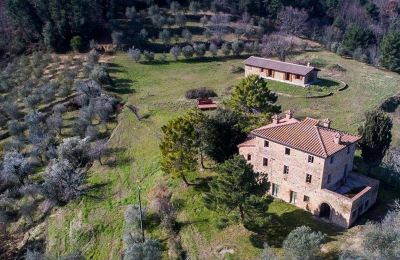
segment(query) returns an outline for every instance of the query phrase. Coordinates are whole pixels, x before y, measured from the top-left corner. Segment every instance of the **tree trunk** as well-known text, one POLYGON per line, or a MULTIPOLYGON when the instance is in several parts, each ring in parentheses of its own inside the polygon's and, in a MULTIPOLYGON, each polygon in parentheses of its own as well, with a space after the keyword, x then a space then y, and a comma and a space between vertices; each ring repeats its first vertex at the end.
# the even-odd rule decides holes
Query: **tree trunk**
POLYGON ((101 158, 101 156, 99 156, 98 160, 101 166, 102 165, 103 165, 101 158))
POLYGON ((204 159, 203 152, 204 151, 200 150, 200 160, 201 168, 204 169, 205 169, 204 163, 204 159))
POLYGON ((185 175, 186 174, 181 173, 181 176, 183 180, 186 185, 187 186, 193 185, 191 184, 193 183, 189 183, 185 175))
POLYGON ((244 211, 242 205, 239 205, 240 216, 242 221, 243 223, 244 221, 244 211))

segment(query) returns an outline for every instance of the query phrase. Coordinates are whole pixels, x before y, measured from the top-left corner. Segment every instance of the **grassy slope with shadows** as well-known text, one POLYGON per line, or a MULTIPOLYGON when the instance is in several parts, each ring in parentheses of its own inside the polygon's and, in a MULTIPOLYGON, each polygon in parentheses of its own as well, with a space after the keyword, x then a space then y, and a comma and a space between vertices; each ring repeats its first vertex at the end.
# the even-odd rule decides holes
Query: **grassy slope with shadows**
MULTIPOLYGON (((48 221, 48 250, 57 255, 76 249, 81 249, 86 256, 93 259, 119 259, 122 252, 123 214, 126 205, 137 202, 136 195, 139 182, 144 195, 157 183, 165 180, 174 192, 173 198, 179 209, 178 219, 182 241, 185 248, 194 259, 208 259, 222 256, 222 252, 233 252, 238 259, 250 259, 261 251, 260 246, 264 240, 277 247, 290 230, 299 225, 308 225, 315 229, 321 230, 331 235, 329 245, 333 250, 339 246, 342 236, 341 231, 332 226, 316 221, 309 213, 277 200, 270 205, 269 213, 279 216, 273 229, 262 231, 259 236, 231 220, 226 226, 221 226, 221 217, 217 213, 207 210, 202 201, 200 192, 192 187, 185 187, 180 180, 171 180, 162 174, 159 167, 159 149, 160 127, 195 104, 183 97, 188 88, 207 86, 215 90, 220 96, 219 100, 223 99, 229 87, 234 84, 241 74, 232 74, 230 70, 232 65, 241 65, 242 59, 224 59, 206 62, 196 61, 183 61, 154 64, 135 63, 127 55, 119 54, 113 61, 110 70, 118 85, 120 94, 126 103, 137 106, 141 115, 148 114, 149 118, 139 121, 129 109, 125 109, 119 116, 119 122, 110 141, 114 153, 106 159, 107 165, 102 166, 96 163, 91 169, 90 184, 98 186, 79 202, 75 202, 57 210, 48 221)), ((391 80, 398 79, 398 75, 384 72, 351 60, 347 60, 326 52, 311 53, 321 57, 329 63, 341 63, 347 70, 343 80, 349 84, 350 88, 330 98, 308 100, 283 97, 278 98, 284 108, 294 108, 298 115, 304 116, 329 117, 335 120, 335 126, 351 131, 355 130, 357 123, 361 121, 363 111, 378 104, 383 98, 396 92, 396 86, 391 80), (365 79, 368 74, 369 81, 365 79)), ((155 226, 147 230, 145 234, 161 239, 165 246, 167 237, 164 232, 155 226)), ((200 178, 204 178, 214 173, 205 171, 199 174, 200 178)), ((383 198, 385 203, 393 196, 383 198)))

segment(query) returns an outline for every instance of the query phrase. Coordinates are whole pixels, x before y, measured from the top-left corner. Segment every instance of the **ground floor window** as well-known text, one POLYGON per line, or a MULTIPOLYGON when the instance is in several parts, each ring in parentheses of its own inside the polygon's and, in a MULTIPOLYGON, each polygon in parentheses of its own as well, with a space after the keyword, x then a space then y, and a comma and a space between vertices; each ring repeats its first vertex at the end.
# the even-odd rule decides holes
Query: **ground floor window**
POLYGON ((290 203, 295 204, 297 200, 297 192, 291 191, 290 192, 290 203))
POLYGON ((309 196, 304 195, 304 197, 303 201, 305 202, 309 202, 310 199, 309 196))
POLYGON ((247 160, 250 161, 251 159, 251 154, 248 154, 247 156, 247 160))
POLYGON ((278 196, 279 190, 279 185, 273 183, 272 186, 272 196, 278 196))

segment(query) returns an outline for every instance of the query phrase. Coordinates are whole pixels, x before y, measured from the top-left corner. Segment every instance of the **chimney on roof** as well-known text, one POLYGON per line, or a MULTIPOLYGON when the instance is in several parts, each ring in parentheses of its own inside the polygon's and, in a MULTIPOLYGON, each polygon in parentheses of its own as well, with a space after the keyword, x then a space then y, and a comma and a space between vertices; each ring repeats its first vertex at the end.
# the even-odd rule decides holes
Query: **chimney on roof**
POLYGON ((342 137, 341 133, 337 132, 334 137, 334 143, 337 144, 341 144, 342 140, 341 141, 342 137))
POLYGON ((289 119, 293 118, 293 114, 294 114, 292 110, 288 109, 290 110, 286 111, 285 117, 287 118, 285 119, 289 119))
POLYGON ((307 67, 310 67, 310 62, 307 62, 307 67))
POLYGON ((330 128, 331 120, 328 118, 324 119, 322 122, 322 126, 328 128, 330 128))
POLYGON ((273 124, 279 124, 279 118, 277 114, 273 115, 272 120, 273 118, 273 124))

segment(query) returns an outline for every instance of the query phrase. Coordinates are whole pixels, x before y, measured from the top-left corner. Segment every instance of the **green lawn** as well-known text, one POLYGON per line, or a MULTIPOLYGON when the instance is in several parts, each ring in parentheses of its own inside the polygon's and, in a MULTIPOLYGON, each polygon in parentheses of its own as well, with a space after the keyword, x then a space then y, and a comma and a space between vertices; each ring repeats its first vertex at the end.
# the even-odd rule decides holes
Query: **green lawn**
MULTIPOLYGON (((179 210, 178 218, 183 246, 194 259, 214 259, 223 256, 223 252, 228 252, 238 259, 251 259, 260 252, 262 241, 278 247, 288 232, 298 225, 308 225, 329 234, 331 247, 336 249, 342 235, 341 231, 332 226, 316 221, 309 213, 277 200, 270 205, 269 212, 277 217, 276 226, 257 235, 238 224, 234 217, 228 215, 228 225, 217 213, 207 210, 202 201, 201 192, 193 187, 185 187, 180 180, 171 180, 162 174, 159 164, 160 155, 158 146, 161 135, 160 127, 169 120, 179 115, 195 104, 184 98, 185 91, 190 88, 206 86, 213 89, 219 94, 218 103, 226 97, 229 89, 242 75, 231 73, 231 67, 241 65, 243 59, 223 59, 215 61, 172 61, 160 64, 150 64, 136 63, 124 54, 118 54, 110 65, 110 71, 118 87, 117 91, 126 103, 137 106, 141 115, 147 114, 148 118, 138 121, 130 109, 125 109, 119 116, 119 124, 115 129, 110 141, 113 154, 105 160, 109 164, 102 166, 96 163, 91 169, 90 183, 93 187, 92 191, 79 202, 72 203, 54 212, 47 222, 48 250, 58 255, 80 248, 89 259, 119 259, 122 251, 123 212, 127 204, 137 203, 137 187, 141 186, 145 201, 147 192, 157 183, 165 180, 174 193, 173 198, 179 210)), ((377 105, 384 97, 396 93, 400 75, 381 71, 354 61, 340 58, 327 52, 314 52, 308 55, 317 56, 328 64, 339 63, 348 70, 343 75, 343 80, 349 84, 349 88, 328 98, 316 99, 292 98, 280 95, 279 100, 284 109, 291 108, 300 116, 328 117, 334 119, 334 126, 353 132, 361 121, 364 111, 377 105)), ((158 228, 147 229, 147 235, 159 238, 165 243, 166 237, 163 231, 158 228)), ((199 176, 209 176, 213 172, 201 172, 199 176)))

